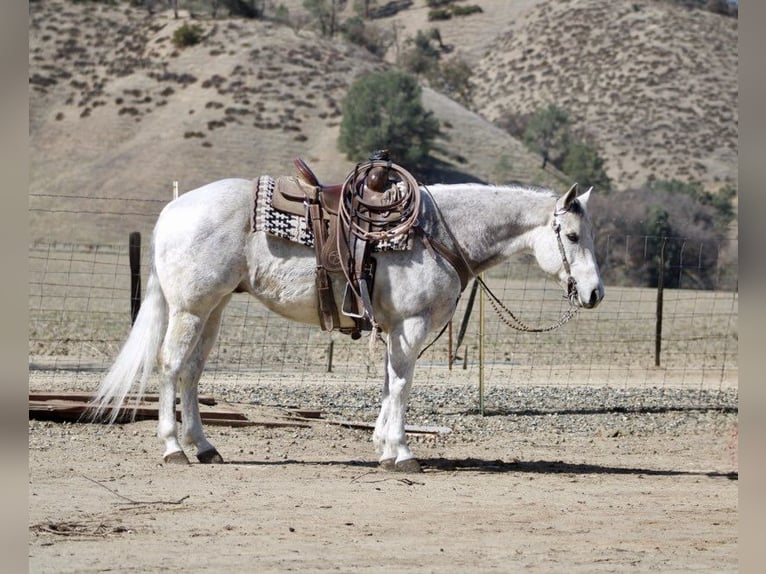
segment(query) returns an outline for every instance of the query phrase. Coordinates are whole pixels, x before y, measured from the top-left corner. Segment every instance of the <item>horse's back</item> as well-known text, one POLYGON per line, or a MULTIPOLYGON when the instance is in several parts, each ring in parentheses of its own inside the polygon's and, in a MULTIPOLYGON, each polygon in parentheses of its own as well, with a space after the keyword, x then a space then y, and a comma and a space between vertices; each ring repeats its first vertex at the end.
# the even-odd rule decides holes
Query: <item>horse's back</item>
POLYGON ((183 209, 187 214, 197 210, 201 212, 207 211, 209 215, 219 214, 223 215, 227 212, 245 207, 252 200, 253 180, 241 178, 227 178, 208 183, 184 193, 166 205, 161 214, 160 219, 168 212, 175 212, 183 209))
POLYGON ((187 192, 170 202, 162 211, 155 227, 153 240, 155 266, 164 290, 176 292, 184 299, 198 295, 205 298, 209 294, 229 292, 236 287, 246 270, 246 250, 252 214, 252 180, 231 178, 213 182, 187 192))

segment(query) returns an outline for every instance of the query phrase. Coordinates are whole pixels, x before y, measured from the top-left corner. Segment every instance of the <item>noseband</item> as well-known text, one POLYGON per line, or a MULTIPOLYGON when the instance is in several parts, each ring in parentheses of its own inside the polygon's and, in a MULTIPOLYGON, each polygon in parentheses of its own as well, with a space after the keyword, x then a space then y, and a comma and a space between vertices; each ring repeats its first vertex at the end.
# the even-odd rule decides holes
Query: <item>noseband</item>
POLYGON ((567 274, 567 292, 565 296, 570 302, 570 304, 575 305, 577 296, 578 296, 577 283, 571 272, 571 267, 568 261, 561 237, 561 225, 557 217, 571 211, 567 209, 554 210, 552 225, 554 231, 557 239, 558 245, 562 260, 563 266, 567 274))

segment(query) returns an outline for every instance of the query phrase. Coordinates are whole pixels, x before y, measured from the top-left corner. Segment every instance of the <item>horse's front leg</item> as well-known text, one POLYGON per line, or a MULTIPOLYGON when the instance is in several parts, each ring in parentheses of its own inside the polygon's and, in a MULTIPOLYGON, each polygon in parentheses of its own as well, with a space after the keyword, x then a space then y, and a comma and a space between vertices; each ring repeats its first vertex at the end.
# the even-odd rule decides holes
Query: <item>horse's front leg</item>
POLYGON ((405 431, 407 406, 417 357, 427 333, 427 321, 422 318, 412 318, 402 323, 401 327, 393 329, 388 338, 385 377, 382 402, 373 437, 373 441, 380 452, 380 464, 384 469, 408 472, 420 472, 420 466, 409 448, 405 431))

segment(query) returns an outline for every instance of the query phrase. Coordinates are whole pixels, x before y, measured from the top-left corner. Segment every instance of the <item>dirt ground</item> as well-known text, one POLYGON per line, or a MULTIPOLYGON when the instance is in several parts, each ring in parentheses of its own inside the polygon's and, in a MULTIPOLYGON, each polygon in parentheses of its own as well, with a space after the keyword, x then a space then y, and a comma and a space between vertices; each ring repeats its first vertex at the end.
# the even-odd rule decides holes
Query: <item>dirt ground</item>
MULTIPOLYGON (((413 435, 410 441, 424 468, 421 474, 388 473, 378 468, 369 432, 316 421, 307 427, 207 427, 210 437, 227 462, 221 465, 164 466, 153 420, 115 426, 29 421, 29 572, 287 572, 635 572, 737 572, 737 508, 738 494, 736 412, 707 412, 691 425, 689 413, 669 408, 656 415, 656 426, 632 426, 624 414, 625 426, 594 425, 592 419, 604 414, 583 412, 576 415, 588 423, 562 435, 544 415, 526 425, 524 433, 504 432, 501 422, 524 414, 483 417, 471 412, 452 413, 437 421, 454 429, 448 435, 413 435)), ((254 420, 263 418, 266 407, 243 403, 233 405, 254 420)))

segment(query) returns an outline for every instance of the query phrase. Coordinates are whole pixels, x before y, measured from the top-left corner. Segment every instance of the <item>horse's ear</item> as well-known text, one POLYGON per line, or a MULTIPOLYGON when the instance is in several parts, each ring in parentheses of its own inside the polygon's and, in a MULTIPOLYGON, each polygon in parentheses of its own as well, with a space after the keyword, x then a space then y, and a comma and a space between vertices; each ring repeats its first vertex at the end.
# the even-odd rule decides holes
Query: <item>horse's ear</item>
POLYGON ((588 190, 577 198, 580 203, 584 208, 586 206, 590 196, 591 192, 593 189, 592 185, 588 190))
POLYGON ((556 206, 557 211, 565 212, 569 209, 577 194, 578 184, 574 183, 566 193, 558 199, 556 206))

